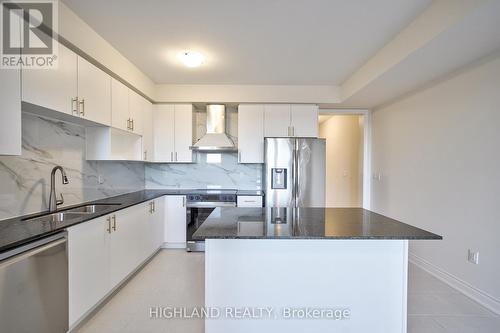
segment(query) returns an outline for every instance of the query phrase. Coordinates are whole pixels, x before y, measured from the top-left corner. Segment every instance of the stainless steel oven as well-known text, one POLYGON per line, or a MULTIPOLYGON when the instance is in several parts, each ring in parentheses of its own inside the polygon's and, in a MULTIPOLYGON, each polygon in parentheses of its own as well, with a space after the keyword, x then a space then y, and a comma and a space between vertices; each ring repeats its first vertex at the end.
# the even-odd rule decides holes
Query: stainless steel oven
POLYGON ((236 207, 237 198, 236 194, 238 190, 230 189, 219 189, 215 190, 209 189, 205 189, 201 190, 193 190, 187 197, 187 252, 204 252, 204 241, 195 241, 192 237, 194 233, 212 212, 216 207, 236 207))

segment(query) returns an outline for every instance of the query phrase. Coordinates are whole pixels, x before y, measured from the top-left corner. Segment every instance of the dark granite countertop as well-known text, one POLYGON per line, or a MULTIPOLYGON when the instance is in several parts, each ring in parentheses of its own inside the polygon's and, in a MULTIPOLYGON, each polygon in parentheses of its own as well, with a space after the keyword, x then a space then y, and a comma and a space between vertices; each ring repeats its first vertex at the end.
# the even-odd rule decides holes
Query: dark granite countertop
POLYGON ((144 190, 93 201, 87 202, 72 206, 61 208, 60 212, 76 207, 84 205, 99 204, 116 204, 104 211, 76 219, 68 220, 64 222, 58 222, 50 223, 39 221, 27 221, 27 219, 45 214, 46 212, 17 217, 0 221, 0 253, 45 237, 58 233, 71 226, 97 218, 140 203, 144 202, 166 195, 184 195, 189 193, 193 190, 183 189, 174 189, 170 190, 144 190))
POLYGON ((217 208, 212 213, 194 234, 193 238, 198 240, 213 239, 379 239, 412 240, 443 239, 440 236, 370 211, 358 208, 217 208))

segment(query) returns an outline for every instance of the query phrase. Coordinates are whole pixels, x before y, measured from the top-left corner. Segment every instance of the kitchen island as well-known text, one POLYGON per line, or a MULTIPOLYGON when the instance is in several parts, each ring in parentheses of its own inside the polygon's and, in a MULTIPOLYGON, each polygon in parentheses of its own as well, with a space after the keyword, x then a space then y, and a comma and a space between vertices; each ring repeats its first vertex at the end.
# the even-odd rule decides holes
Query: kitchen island
POLYGON ((205 320, 205 333, 246 332, 406 332, 407 296, 408 240, 438 240, 440 236, 367 210, 356 208, 217 208, 193 235, 194 239, 205 240, 205 305, 214 311, 215 315, 205 320))

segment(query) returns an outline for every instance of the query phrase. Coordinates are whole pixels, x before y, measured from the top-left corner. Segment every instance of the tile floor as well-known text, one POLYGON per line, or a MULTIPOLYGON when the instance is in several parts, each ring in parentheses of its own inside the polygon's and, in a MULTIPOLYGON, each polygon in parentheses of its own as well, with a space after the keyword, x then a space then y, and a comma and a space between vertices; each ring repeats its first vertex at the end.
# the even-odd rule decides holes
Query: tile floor
MULTIPOLYGON (((204 328, 203 320, 175 320, 149 319, 149 307, 170 305, 191 307, 204 305, 204 255, 199 253, 187 253, 181 250, 162 250, 134 277, 91 318, 76 333, 88 333, 139 332, 144 333, 171 332, 202 333, 204 328)), ((483 307, 414 265, 410 265, 409 276, 408 333, 495 333, 500 332, 500 318, 483 307)))

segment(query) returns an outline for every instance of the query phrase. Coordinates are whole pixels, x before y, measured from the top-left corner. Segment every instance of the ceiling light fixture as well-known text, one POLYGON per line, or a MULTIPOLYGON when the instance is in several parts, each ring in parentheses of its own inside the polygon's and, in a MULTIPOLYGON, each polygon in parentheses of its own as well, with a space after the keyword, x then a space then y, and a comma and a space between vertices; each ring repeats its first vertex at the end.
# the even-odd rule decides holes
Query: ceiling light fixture
POLYGON ((193 68, 200 66, 204 61, 204 57, 201 53, 195 52, 184 52, 179 55, 179 58, 186 67, 193 68))

